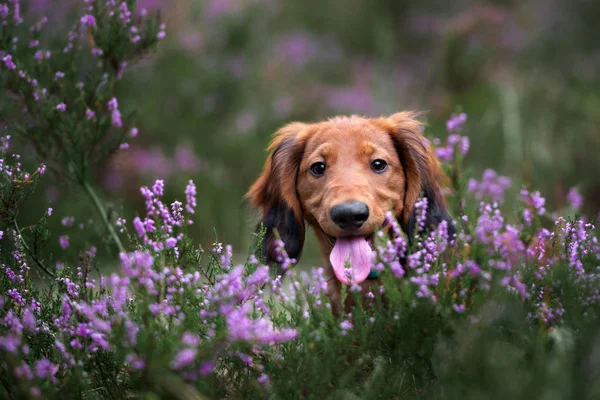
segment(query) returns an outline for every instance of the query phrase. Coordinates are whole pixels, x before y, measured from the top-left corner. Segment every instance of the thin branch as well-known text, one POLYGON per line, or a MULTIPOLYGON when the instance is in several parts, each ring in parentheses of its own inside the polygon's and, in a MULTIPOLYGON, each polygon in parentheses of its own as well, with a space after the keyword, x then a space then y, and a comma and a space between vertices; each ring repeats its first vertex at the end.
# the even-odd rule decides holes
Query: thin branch
POLYGON ((55 279, 56 275, 46 268, 44 265, 36 256, 31 250, 27 244, 17 223, 16 216, 13 216, 13 224, 18 237, 27 253, 44 272, 51 277, 55 279))
POLYGON ((124 252, 124 249, 119 237, 111 222, 105 209, 100 200, 96 194, 94 190, 87 181, 83 181, 81 184, 90 198, 94 204, 102 219, 107 229, 119 251, 120 252, 124 252))

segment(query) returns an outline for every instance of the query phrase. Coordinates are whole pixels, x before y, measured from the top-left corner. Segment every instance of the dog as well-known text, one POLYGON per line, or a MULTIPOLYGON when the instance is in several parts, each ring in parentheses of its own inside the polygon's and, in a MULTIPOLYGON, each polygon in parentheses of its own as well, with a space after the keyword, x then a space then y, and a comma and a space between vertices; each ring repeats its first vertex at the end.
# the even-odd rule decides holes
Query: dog
POLYGON ((289 257, 299 259, 304 244, 307 224, 312 228, 318 240, 321 252, 328 264, 328 291, 332 300, 339 299, 341 284, 359 284, 364 289, 373 284, 370 255, 373 235, 379 228, 386 229, 386 211, 391 210, 405 232, 414 232, 416 218, 414 205, 421 195, 427 198, 428 206, 425 223, 431 229, 446 219, 450 231, 452 226, 445 199, 441 190, 446 178, 432 149, 422 133, 422 126, 417 113, 405 111, 387 117, 371 118, 356 116, 340 116, 318 123, 292 122, 277 131, 268 148, 269 154, 262 173, 250 188, 246 196, 254 207, 260 209, 266 233, 262 247, 267 264, 276 261, 274 228, 279 233, 289 257), (345 267, 350 259, 351 269, 345 267))

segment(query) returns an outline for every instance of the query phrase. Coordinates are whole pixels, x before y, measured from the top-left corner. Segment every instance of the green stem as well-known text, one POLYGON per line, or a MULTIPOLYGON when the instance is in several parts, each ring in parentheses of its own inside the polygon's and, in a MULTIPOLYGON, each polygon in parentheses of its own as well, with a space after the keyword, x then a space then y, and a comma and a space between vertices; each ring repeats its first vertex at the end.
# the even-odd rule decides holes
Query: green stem
POLYGON ((30 249, 25 240, 19 227, 15 215, 13 218, 13 224, 18 237, 27 253, 35 262, 40 268, 42 270, 51 277, 54 278, 56 277, 54 273, 47 269, 44 265, 35 255, 30 249))
POLYGON ((117 233, 110 221, 107 213, 105 209, 100 200, 96 194, 94 190, 87 181, 83 181, 82 184, 86 192, 94 204, 100 215, 107 229, 119 251, 120 252, 124 252, 124 249, 117 233))

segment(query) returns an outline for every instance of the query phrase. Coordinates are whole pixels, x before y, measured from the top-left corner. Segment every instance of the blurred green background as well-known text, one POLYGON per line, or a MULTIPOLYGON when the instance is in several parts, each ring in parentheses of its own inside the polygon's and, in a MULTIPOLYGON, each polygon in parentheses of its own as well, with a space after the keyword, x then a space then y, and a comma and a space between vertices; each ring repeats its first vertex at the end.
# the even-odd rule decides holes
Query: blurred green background
MULTIPOLYGON (((182 198, 186 182, 192 178, 198 186, 198 212, 193 234, 204 247, 212 245, 214 226, 223 242, 233 244, 241 257, 252 241, 251 232, 257 220, 242 196, 260 172, 271 133, 290 120, 312 121, 346 112, 377 116, 405 109, 427 110, 428 134, 445 136, 444 122, 459 106, 469 117, 464 133, 472 140, 467 162, 478 178, 487 167, 511 177, 517 190, 522 183, 530 184, 547 197, 550 210, 565 206, 567 190, 576 185, 585 196, 584 212, 595 217, 600 207, 600 0, 517 0, 511 1, 369 0, 246 0, 172 1, 144 0, 139 6, 160 11, 167 25, 167 38, 159 46, 159 52, 126 71, 120 87, 119 100, 123 110, 138 109, 137 119, 140 135, 106 167, 97 173, 99 183, 129 221, 144 208, 138 188, 160 178, 166 179, 168 199, 182 198)), ((78 192, 47 184, 39 201, 51 201, 58 216, 72 215, 85 221, 92 213, 78 192)), ((319 262, 311 239, 303 261, 312 264, 319 262)), ((57 219, 53 231, 57 236, 68 230, 57 219)), ((39 8, 53 7, 52 2, 37 0, 39 8)))

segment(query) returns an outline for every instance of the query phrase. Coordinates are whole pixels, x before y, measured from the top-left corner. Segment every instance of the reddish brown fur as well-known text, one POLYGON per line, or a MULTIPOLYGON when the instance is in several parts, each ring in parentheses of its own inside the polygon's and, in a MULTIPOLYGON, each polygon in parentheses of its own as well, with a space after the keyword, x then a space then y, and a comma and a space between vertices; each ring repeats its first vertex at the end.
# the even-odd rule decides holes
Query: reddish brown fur
MULTIPOLYGON (((328 261, 332 246, 327 236, 340 237, 346 234, 330 219, 330 210, 333 206, 348 201, 361 201, 368 205, 370 212, 368 220, 353 235, 368 236, 384 224, 386 211, 392 210, 406 232, 409 227, 414 204, 423 191, 439 215, 432 215, 431 223, 438 223, 447 217, 444 200, 440 192, 440 184, 444 178, 438 162, 420 131, 421 124, 413 112, 401 112, 388 117, 369 119, 356 116, 335 118, 314 124, 292 123, 278 130, 268 149, 271 154, 265 164, 264 172, 252 186, 247 195, 253 206, 262 210, 263 220, 269 229, 277 228, 286 242, 293 242, 288 251, 293 250, 292 257, 298 257, 304 240, 304 221, 314 228, 324 258, 328 261), (318 179, 310 173, 310 166, 316 162, 325 162, 327 173, 318 179), (389 167, 384 173, 376 174, 369 165, 375 159, 384 159, 389 167), (290 230, 290 224, 296 227, 290 230)), ((337 298, 340 282, 333 278, 332 297, 337 298)), ((266 246, 272 246, 272 239, 267 238, 266 246)), ((365 281, 363 285, 368 286, 375 281, 365 281)))

